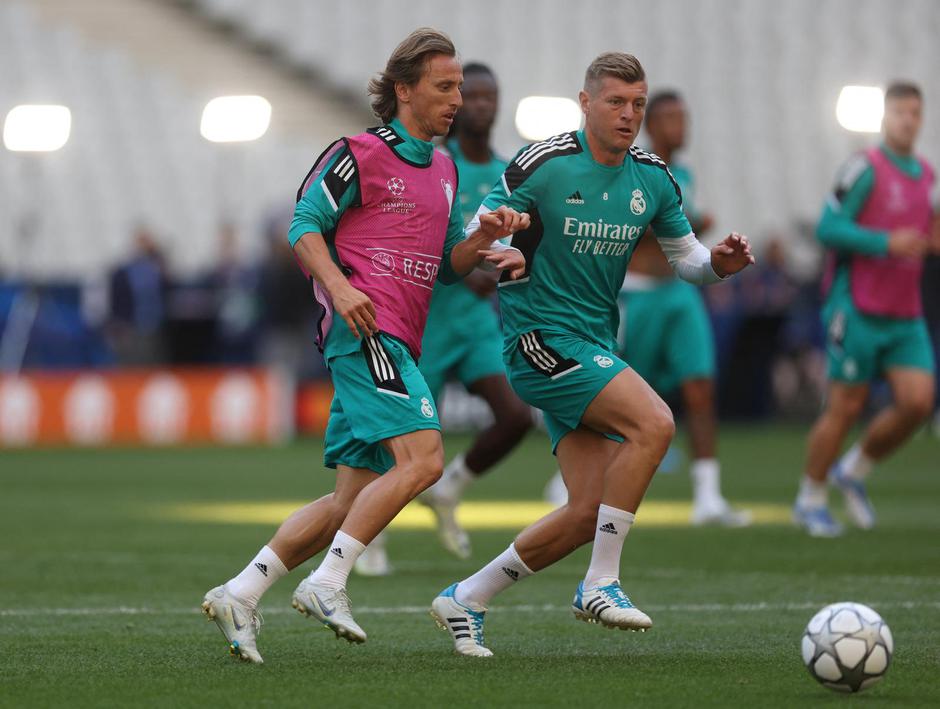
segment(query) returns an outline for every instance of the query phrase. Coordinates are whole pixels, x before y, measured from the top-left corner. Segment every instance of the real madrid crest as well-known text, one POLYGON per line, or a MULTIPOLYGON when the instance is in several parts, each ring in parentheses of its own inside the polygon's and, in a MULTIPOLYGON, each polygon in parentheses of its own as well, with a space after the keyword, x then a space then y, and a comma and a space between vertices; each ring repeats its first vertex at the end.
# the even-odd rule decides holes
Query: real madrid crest
POLYGON ((427 418, 432 418, 434 414, 433 408, 428 398, 424 397, 421 400, 421 411, 423 415, 427 418))
POLYGON ((630 202, 630 207, 633 214, 638 215, 642 215, 646 210, 646 203, 642 191, 639 189, 635 189, 632 193, 632 198, 630 202))

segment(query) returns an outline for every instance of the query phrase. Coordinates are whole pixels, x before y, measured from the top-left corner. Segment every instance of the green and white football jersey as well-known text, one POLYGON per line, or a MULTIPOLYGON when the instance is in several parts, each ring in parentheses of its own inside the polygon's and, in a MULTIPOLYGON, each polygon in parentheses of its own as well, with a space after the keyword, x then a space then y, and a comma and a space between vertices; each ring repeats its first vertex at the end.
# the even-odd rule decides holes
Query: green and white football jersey
POLYGON ((499 296, 503 321, 504 355, 509 356, 520 335, 535 330, 571 334, 613 350, 619 323, 617 299, 635 244, 651 224, 659 238, 682 237, 693 232, 682 208, 681 189, 661 158, 632 147, 619 167, 604 166, 593 159, 583 131, 576 131, 527 146, 517 154, 483 204, 489 210, 504 205, 531 214, 532 227, 512 236, 511 245, 521 250, 528 260, 525 276, 512 282, 505 273, 500 283, 499 296))

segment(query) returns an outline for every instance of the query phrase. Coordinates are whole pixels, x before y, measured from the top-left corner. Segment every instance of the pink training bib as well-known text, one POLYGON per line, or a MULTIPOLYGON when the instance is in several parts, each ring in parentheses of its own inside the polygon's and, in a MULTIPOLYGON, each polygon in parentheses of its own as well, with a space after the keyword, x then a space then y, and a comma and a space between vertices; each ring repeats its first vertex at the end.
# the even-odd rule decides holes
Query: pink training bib
MULTIPOLYGON (((320 160, 321 165, 345 143, 351 151, 359 175, 360 205, 347 209, 341 216, 335 232, 334 243, 342 268, 351 285, 369 296, 375 307, 379 330, 405 342, 415 359, 419 359, 422 339, 433 288, 439 269, 457 185, 456 167, 449 157, 435 149, 430 165, 422 166, 403 159, 392 148, 402 138, 386 127, 381 127, 341 141, 320 160)), ((327 293, 314 281, 315 295, 325 310, 318 339, 321 350, 332 323, 332 305, 327 293)))
MULTIPOLYGON (((879 147, 868 149, 866 154, 874 170, 874 187, 856 221, 863 227, 888 231, 904 227, 918 230, 925 240, 929 238, 932 216, 930 194, 934 180, 933 170, 925 161, 919 160, 923 169, 919 178, 913 178, 898 168, 879 147)), ((863 313, 894 318, 914 318, 922 315, 921 288, 923 260, 890 256, 873 256, 854 254, 850 268, 851 293, 856 307, 863 313)))

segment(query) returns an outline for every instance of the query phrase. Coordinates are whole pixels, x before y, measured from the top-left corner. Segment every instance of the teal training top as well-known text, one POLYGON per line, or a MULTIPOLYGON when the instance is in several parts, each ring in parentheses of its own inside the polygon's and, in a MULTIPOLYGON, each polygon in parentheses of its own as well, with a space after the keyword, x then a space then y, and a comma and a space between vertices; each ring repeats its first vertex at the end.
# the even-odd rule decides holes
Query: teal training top
MULTIPOLYGON (((480 297, 466 286, 462 280, 452 285, 446 285, 440 282, 435 284, 426 329, 426 337, 433 337, 438 333, 454 333, 471 336, 478 332, 481 317, 495 318, 495 314, 490 315, 482 310, 493 311, 493 307, 488 300, 480 297)), ((457 140, 448 140, 445 147, 456 164, 459 178, 458 193, 464 224, 470 223, 481 203, 499 179, 507 164, 505 160, 492 153, 487 163, 470 162, 460 149, 457 140)))
POLYGON ((613 350, 619 323, 617 300, 634 247, 649 225, 660 238, 682 237, 693 233, 683 210, 680 186, 661 158, 635 147, 629 150, 620 166, 604 166, 593 159, 583 131, 562 134, 524 148, 513 159, 494 189, 482 202, 489 210, 505 205, 531 214, 532 226, 512 236, 511 245, 521 250, 528 260, 524 277, 512 282, 504 272, 499 291, 504 340, 504 356, 509 356, 520 334, 536 329, 572 334, 613 350))
MULTIPOLYGON (((839 171, 834 189, 826 200, 816 233, 819 240, 825 247, 842 252, 881 255, 887 254, 889 235, 887 231, 873 229, 859 225, 856 220, 864 207, 874 185, 875 175, 873 167, 865 153, 858 153, 848 160, 839 171)), ((837 265, 828 299, 843 297, 850 292, 848 260, 842 260, 837 265)), ((922 166, 916 157, 898 155, 883 145, 879 148, 903 172, 916 179, 921 176, 922 166)))
MULTIPOLYGON (((340 266, 332 241, 342 214, 348 209, 358 207, 360 195, 358 169, 369 167, 355 165, 351 178, 345 181, 333 181, 326 186, 320 185, 330 173, 329 168, 350 154, 347 146, 333 154, 322 168, 318 176, 307 188, 296 204, 288 235, 292 248, 304 234, 314 232, 324 236, 334 262, 340 266)), ((403 160, 422 165, 429 165, 436 147, 433 143, 421 140, 410 135, 398 118, 386 126, 404 140, 392 147, 403 160)), ((454 200, 451 210, 447 233, 438 277, 439 281, 453 282, 460 279, 451 266, 450 255, 455 245, 464 239, 463 220, 458 200, 454 200)), ((337 316, 324 348, 324 357, 328 360, 334 356, 352 353, 361 347, 362 341, 355 338, 341 318, 337 316)))

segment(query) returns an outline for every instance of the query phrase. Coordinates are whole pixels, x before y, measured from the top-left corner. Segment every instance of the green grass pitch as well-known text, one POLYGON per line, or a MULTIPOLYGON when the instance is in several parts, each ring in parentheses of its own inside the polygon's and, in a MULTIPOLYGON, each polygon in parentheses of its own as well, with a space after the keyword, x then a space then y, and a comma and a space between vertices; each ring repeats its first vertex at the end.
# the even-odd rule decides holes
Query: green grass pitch
MULTIPOLYGON (((589 557, 587 547, 497 598, 487 617, 487 642, 497 655, 485 660, 455 657, 447 635, 437 630, 425 609, 435 594, 506 547, 514 532, 505 528, 473 531, 474 557, 465 563, 448 557, 428 531, 393 531, 388 544, 398 573, 388 579, 351 578, 353 609, 370 636, 366 646, 350 646, 289 608, 290 592, 313 561, 273 588, 261 605, 267 619, 258 644, 267 664, 258 668, 233 661, 218 630, 197 612, 204 592, 239 571, 275 529, 272 524, 183 521, 165 513, 174 506, 219 502, 259 504, 316 498, 331 486, 331 473, 322 468, 320 443, 311 440, 279 449, 64 450, 0 452, 0 706, 221 706, 387 707, 391 706, 742 707, 844 706, 847 701, 873 707, 940 705, 940 444, 923 433, 879 470, 870 486, 880 517, 879 529, 834 540, 812 540, 783 524, 733 530, 643 525, 643 507, 625 546, 622 574, 625 589, 656 624, 647 634, 623 633, 575 622, 568 605, 589 557), (849 699, 817 685, 802 666, 798 644, 804 624, 820 606, 840 600, 862 601, 882 613, 897 639, 894 661, 883 683, 849 699)), ((800 428, 725 429, 721 440, 726 493, 736 501, 790 505, 801 467, 804 431, 800 428)), ((513 456, 470 492, 470 500, 536 500, 555 465, 544 437, 533 434, 513 456)), ((689 480, 684 473, 656 476, 648 500, 687 500, 689 480)), ((448 437, 449 456, 466 444, 467 438, 448 437)))

